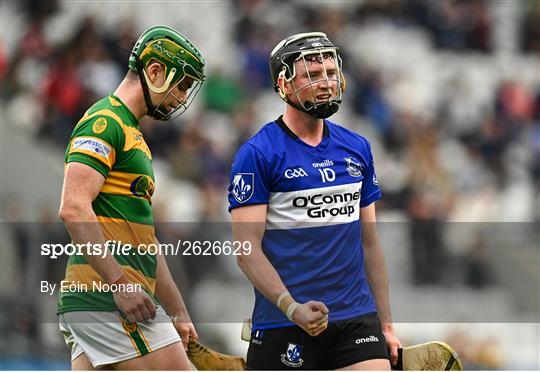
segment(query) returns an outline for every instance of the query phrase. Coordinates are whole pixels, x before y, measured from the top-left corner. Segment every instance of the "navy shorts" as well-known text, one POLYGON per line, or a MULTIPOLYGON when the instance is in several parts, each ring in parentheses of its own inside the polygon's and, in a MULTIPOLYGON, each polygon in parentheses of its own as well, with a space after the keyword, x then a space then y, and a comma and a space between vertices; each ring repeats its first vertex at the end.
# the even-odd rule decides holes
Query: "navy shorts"
POLYGON ((290 369, 313 370, 331 370, 348 366, 363 361, 375 359, 389 359, 389 354, 381 328, 380 321, 376 313, 372 313, 348 320, 332 322, 324 332, 315 337, 310 336, 298 326, 261 330, 252 333, 247 358, 247 369, 254 370, 281 370, 290 369))

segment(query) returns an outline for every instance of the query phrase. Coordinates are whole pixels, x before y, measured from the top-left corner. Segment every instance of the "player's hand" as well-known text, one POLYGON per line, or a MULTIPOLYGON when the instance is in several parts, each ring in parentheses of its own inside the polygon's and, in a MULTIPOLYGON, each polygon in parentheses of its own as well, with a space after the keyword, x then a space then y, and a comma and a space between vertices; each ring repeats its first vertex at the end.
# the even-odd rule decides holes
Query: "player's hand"
POLYGON ((392 366, 396 365, 398 358, 398 348, 401 348, 402 346, 399 340, 395 335, 393 325, 390 323, 384 323, 382 326, 382 332, 385 337, 386 341, 387 347, 390 353, 390 362, 392 366))
POLYGON ((316 301, 310 301, 300 305, 296 309, 292 315, 292 319, 294 322, 311 336, 316 336, 323 332, 328 327, 328 309, 323 302, 316 301))
POLYGON ((188 350, 188 345, 190 338, 195 339, 193 340, 198 340, 198 335, 192 322, 187 312, 185 312, 179 315, 172 316, 171 319, 176 330, 180 336, 183 344, 186 351, 188 350))
POLYGON ((126 317, 128 321, 132 323, 146 321, 144 320, 154 319, 156 315, 156 308, 150 297, 143 291, 117 291, 113 293, 113 297, 118 308, 126 317))

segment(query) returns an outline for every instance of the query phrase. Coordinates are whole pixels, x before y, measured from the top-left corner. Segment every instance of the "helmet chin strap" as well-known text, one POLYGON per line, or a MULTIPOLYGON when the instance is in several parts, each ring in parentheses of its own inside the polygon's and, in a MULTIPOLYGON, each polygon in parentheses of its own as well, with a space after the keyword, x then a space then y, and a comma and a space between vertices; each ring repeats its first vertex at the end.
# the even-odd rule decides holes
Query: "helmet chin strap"
POLYGON ((291 100, 286 100, 285 102, 293 107, 298 110, 306 113, 316 118, 325 119, 331 116, 336 113, 339 109, 341 101, 335 101, 337 100, 316 104, 310 101, 304 101, 303 105, 300 105, 290 101, 291 100))
POLYGON ((330 101, 322 103, 316 104, 310 101, 305 101, 304 104, 305 109, 301 110, 317 118, 325 119, 329 117, 337 112, 340 106, 341 101, 330 101))
MULTIPOLYGON (((330 100, 327 102, 316 104, 314 102, 305 100, 303 104, 297 104, 288 99, 284 91, 278 83, 278 93, 282 99, 288 104, 298 110, 306 113, 316 118, 325 119, 336 113, 339 109, 342 100, 330 100)), ((285 74, 285 70, 282 70, 278 76, 286 80, 285 74)), ((340 73, 343 78, 343 90, 345 85, 344 82, 344 77, 341 72, 340 73)))
MULTIPOLYGON (((137 73, 142 87, 144 97, 147 108, 147 115, 152 117, 157 120, 164 121, 168 120, 167 116, 162 113, 158 110, 158 106, 153 104, 150 96, 149 89, 147 82, 151 84, 152 88, 155 88, 148 78, 143 66, 142 62, 136 54, 132 53, 135 58, 135 65, 137 69, 137 73)), ((166 90, 171 82, 167 83, 167 80, 162 88, 166 86, 166 90)), ((169 73, 168 81, 171 76, 169 73)))

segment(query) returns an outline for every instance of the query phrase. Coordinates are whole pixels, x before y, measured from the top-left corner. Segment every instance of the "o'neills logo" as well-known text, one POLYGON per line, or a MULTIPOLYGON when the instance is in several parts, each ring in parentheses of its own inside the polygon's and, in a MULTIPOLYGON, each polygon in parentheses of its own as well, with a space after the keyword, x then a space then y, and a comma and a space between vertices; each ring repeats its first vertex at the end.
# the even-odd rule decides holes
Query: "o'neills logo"
POLYGON ((368 343, 375 342, 379 342, 379 341, 378 337, 377 337, 373 335, 370 336, 365 338, 360 338, 355 340, 356 344, 368 343))
POLYGON ((318 163, 312 163, 312 166, 315 168, 322 168, 329 167, 334 165, 334 162, 331 160, 327 159, 322 162, 318 163))

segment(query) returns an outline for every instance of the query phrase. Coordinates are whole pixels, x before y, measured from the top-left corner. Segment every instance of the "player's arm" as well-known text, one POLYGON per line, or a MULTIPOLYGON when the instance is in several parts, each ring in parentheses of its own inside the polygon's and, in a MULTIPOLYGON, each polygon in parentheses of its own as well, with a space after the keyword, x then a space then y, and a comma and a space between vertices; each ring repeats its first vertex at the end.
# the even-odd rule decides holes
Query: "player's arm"
POLYGON ((275 304, 295 323, 312 336, 316 336, 327 328, 327 316, 328 310, 322 302, 310 301, 299 305, 288 292, 281 278, 264 253, 261 244, 265 229, 267 204, 261 204, 236 208, 231 211, 233 234, 236 241, 249 242, 252 248, 250 253, 237 256, 238 265, 257 289, 270 301, 275 304))
MULTIPOLYGON (((155 295, 160 301, 169 316, 171 316, 174 326, 180 335, 186 351, 190 337, 196 340, 198 339, 198 335, 191 320, 180 292, 171 275, 167 264, 164 255, 160 253, 157 256, 156 286, 155 295)), ((157 238, 155 243, 158 243, 157 238)))
POLYGON ((383 333, 385 336, 391 355, 391 363, 394 365, 397 361, 397 350, 401 345, 394 332, 390 307, 389 294, 388 275, 383 252, 378 235, 376 225, 376 214, 375 203, 372 203, 360 210, 362 225, 362 243, 364 248, 365 268, 369 284, 375 298, 378 314, 381 320, 383 333))
MULTIPOLYGON (((64 222, 73 242, 77 244, 87 244, 98 245, 105 250, 105 240, 92 207, 92 203, 99 193, 103 185, 105 178, 101 173, 86 164, 75 162, 71 162, 66 165, 65 170, 59 215, 64 222)), ((143 292, 119 292, 113 294, 117 306, 128 318, 131 322, 142 321, 155 317, 155 308, 150 298, 143 292)), ((112 255, 93 255, 85 254, 86 260, 96 271, 107 284, 117 284, 130 283, 127 277, 112 255)))

